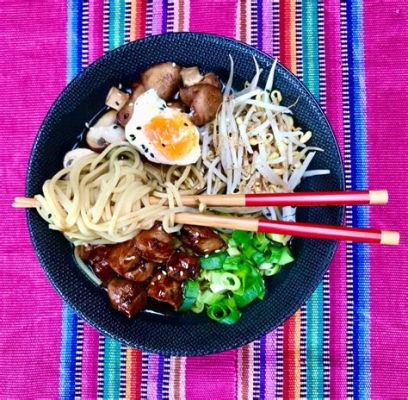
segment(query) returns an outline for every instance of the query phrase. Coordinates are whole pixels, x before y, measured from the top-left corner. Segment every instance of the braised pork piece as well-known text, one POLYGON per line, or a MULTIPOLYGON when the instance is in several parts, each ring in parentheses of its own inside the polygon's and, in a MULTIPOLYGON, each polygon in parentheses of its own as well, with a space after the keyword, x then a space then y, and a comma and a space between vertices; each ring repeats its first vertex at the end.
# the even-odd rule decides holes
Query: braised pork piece
POLYGON ((173 235, 183 243, 183 247, 175 250, 173 236, 165 232, 160 224, 156 223, 151 229, 142 231, 133 239, 125 242, 112 245, 89 245, 79 246, 78 253, 82 260, 88 263, 107 289, 110 302, 113 308, 131 318, 147 306, 147 296, 159 302, 170 304, 176 311, 181 305, 183 300, 183 282, 188 279, 195 279, 198 275, 200 270, 199 259, 197 255, 208 254, 224 247, 225 243, 221 237, 209 228, 190 226, 185 226, 180 234, 173 235))

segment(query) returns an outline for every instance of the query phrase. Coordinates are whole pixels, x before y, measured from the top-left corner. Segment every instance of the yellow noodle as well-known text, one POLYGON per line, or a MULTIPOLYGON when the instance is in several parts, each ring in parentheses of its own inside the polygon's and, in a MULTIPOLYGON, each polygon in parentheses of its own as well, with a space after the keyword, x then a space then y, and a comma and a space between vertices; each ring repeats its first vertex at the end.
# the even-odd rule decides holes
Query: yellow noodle
POLYGON ((95 244, 106 244, 123 242, 132 238, 141 230, 151 228, 156 220, 162 218, 164 228, 171 232, 179 230, 180 226, 174 223, 174 210, 181 210, 182 206, 179 187, 185 186, 191 189, 191 184, 185 182, 192 180, 195 186, 200 184, 199 172, 192 166, 183 167, 173 166, 165 170, 142 162, 139 153, 127 143, 110 144, 101 154, 91 154, 77 160, 69 167, 60 171, 43 185, 43 195, 35 196, 40 204, 37 211, 49 224, 50 228, 62 231, 67 238, 76 245, 88 243, 95 244), (155 194, 161 199, 158 204, 151 204, 148 197, 155 194))

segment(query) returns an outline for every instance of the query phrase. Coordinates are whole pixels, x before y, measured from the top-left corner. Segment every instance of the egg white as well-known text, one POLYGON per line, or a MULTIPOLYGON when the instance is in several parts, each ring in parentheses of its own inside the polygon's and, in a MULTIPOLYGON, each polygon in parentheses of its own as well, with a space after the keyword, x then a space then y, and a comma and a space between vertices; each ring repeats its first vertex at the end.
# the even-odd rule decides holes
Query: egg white
MULTIPOLYGON (((159 152, 147 137, 144 130, 144 126, 150 122, 152 118, 161 115, 166 118, 175 118, 181 114, 188 115, 175 109, 167 108, 165 101, 159 97, 154 89, 150 89, 138 97, 134 105, 133 113, 125 128, 126 138, 133 146, 151 162, 170 165, 187 165, 197 162, 201 154, 201 150, 198 143, 199 133, 198 129, 191 123, 188 128, 183 128, 193 132, 197 138, 197 145, 189 153, 184 156, 174 160, 169 159, 163 154, 159 152)), ((179 133, 183 136, 183 130, 179 133)))

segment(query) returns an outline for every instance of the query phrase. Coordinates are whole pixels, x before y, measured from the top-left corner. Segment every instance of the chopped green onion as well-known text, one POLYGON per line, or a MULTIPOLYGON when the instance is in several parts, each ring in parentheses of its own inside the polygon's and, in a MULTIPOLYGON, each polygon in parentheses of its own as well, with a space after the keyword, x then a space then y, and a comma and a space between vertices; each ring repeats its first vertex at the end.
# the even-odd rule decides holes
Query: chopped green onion
POLYGON ((285 244, 286 240, 286 235, 282 234, 276 234, 272 233, 270 234, 266 234, 267 237, 274 242, 278 243, 285 244))
POLYGON ((290 263, 295 260, 294 259, 293 255, 292 255, 290 250, 289 247, 286 246, 282 248, 282 250, 280 258, 278 262, 279 265, 285 265, 290 263))
POLYGON ((239 289, 241 285, 240 279, 235 275, 234 274, 229 272, 226 272, 222 274, 221 279, 221 284, 223 284, 226 289, 231 291, 233 292, 239 289))
POLYGON ((200 291, 199 284, 196 280, 193 280, 189 279, 184 282, 183 289, 183 302, 178 310, 178 311, 183 312, 190 310, 196 301, 200 291))
POLYGON ((281 265, 277 264, 271 268, 263 270, 263 274, 266 276, 272 276, 276 274, 280 271, 281 267, 281 265))
POLYGON ((200 294, 200 295, 198 300, 202 303, 204 304, 211 305, 215 304, 222 300, 225 296, 223 294, 215 293, 214 294, 211 290, 207 290, 200 294))
POLYGON ((256 265, 259 265, 265 262, 265 258, 266 259, 264 254, 258 251, 256 251, 252 256, 252 258, 256 265))
POLYGON ((251 259, 253 255, 257 252, 256 250, 251 244, 247 243, 248 244, 244 244, 243 247, 242 252, 246 259, 251 259))
POLYGON ((205 307, 204 303, 203 303, 198 300, 194 303, 194 304, 191 309, 191 311, 198 314, 202 312, 203 311, 205 307))
POLYGON ((248 232, 244 231, 235 230, 234 232, 233 230, 232 236, 233 240, 239 245, 243 245, 248 244, 251 242, 252 238, 252 234, 248 232))
POLYGON ((234 294, 233 297, 236 302, 237 306, 240 308, 242 308, 246 306, 256 299, 258 297, 258 293, 257 289, 253 286, 241 294, 234 294))
POLYGON ((268 246, 270 245, 270 242, 266 236, 266 234, 264 233, 257 233, 254 238, 254 239, 253 243, 255 248, 260 252, 261 252, 265 251, 268 246))
POLYGON ((241 254, 239 249, 236 247, 228 247, 227 250, 228 255, 233 257, 234 256, 239 256, 241 254))
POLYGON ((234 256, 231 256, 226 258, 223 265, 223 269, 227 271, 230 271, 239 269, 239 264, 241 261, 241 257, 238 255, 234 256))
POLYGON ((241 285, 241 283, 238 277, 232 273, 229 272, 213 271, 208 276, 210 283, 210 289, 215 293, 221 293, 229 290, 232 291, 238 290, 241 285))
POLYGON ((220 253, 215 253, 204 257, 200 257, 200 264, 203 269, 211 270, 214 269, 221 269, 226 258, 227 258, 227 254, 224 252, 218 252, 220 253))
POLYGON ((212 319, 220 323, 226 324, 230 325, 236 323, 239 319, 241 315, 240 311, 239 311, 233 298, 227 298, 222 301, 207 308, 207 315, 212 319))

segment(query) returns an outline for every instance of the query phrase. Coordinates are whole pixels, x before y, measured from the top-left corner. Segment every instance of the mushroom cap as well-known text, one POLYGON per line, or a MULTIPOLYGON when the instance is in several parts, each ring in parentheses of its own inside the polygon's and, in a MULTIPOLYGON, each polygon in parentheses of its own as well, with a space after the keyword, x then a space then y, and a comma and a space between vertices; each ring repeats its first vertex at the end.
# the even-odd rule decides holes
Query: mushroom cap
POLYGON ((95 151, 100 151, 106 148, 109 144, 114 143, 121 142, 126 140, 125 134, 125 130, 120 126, 116 124, 108 126, 95 126, 90 128, 88 132, 86 137, 86 141, 90 148, 95 151))
POLYGON ((86 148, 76 148, 66 153, 63 160, 63 164, 64 168, 67 168, 73 165, 74 162, 80 158, 81 158, 90 154, 95 154, 93 153, 95 152, 90 149, 86 148))
POLYGON ((94 151, 99 152, 108 146, 109 144, 119 142, 125 140, 125 133, 123 128, 116 124, 117 112, 113 110, 110 110, 102 115, 96 122, 93 126, 90 127, 87 133, 86 137, 86 141, 89 147, 94 151))
POLYGON ((222 94, 220 89, 212 85, 204 83, 200 83, 187 88, 182 88, 180 91, 180 97, 183 102, 191 107, 191 121, 199 126, 203 125, 213 120, 222 101, 222 94))
POLYGON ((181 73, 180 75, 181 67, 173 62, 167 62, 165 63, 157 64, 143 72, 141 76, 141 81, 145 89, 146 90, 155 89, 159 97, 167 101, 169 101, 176 93, 181 82, 181 73))
POLYGON ((211 72, 206 74, 205 75, 200 83, 207 84, 211 85, 217 88, 221 88, 221 83, 219 77, 215 74, 211 72))

